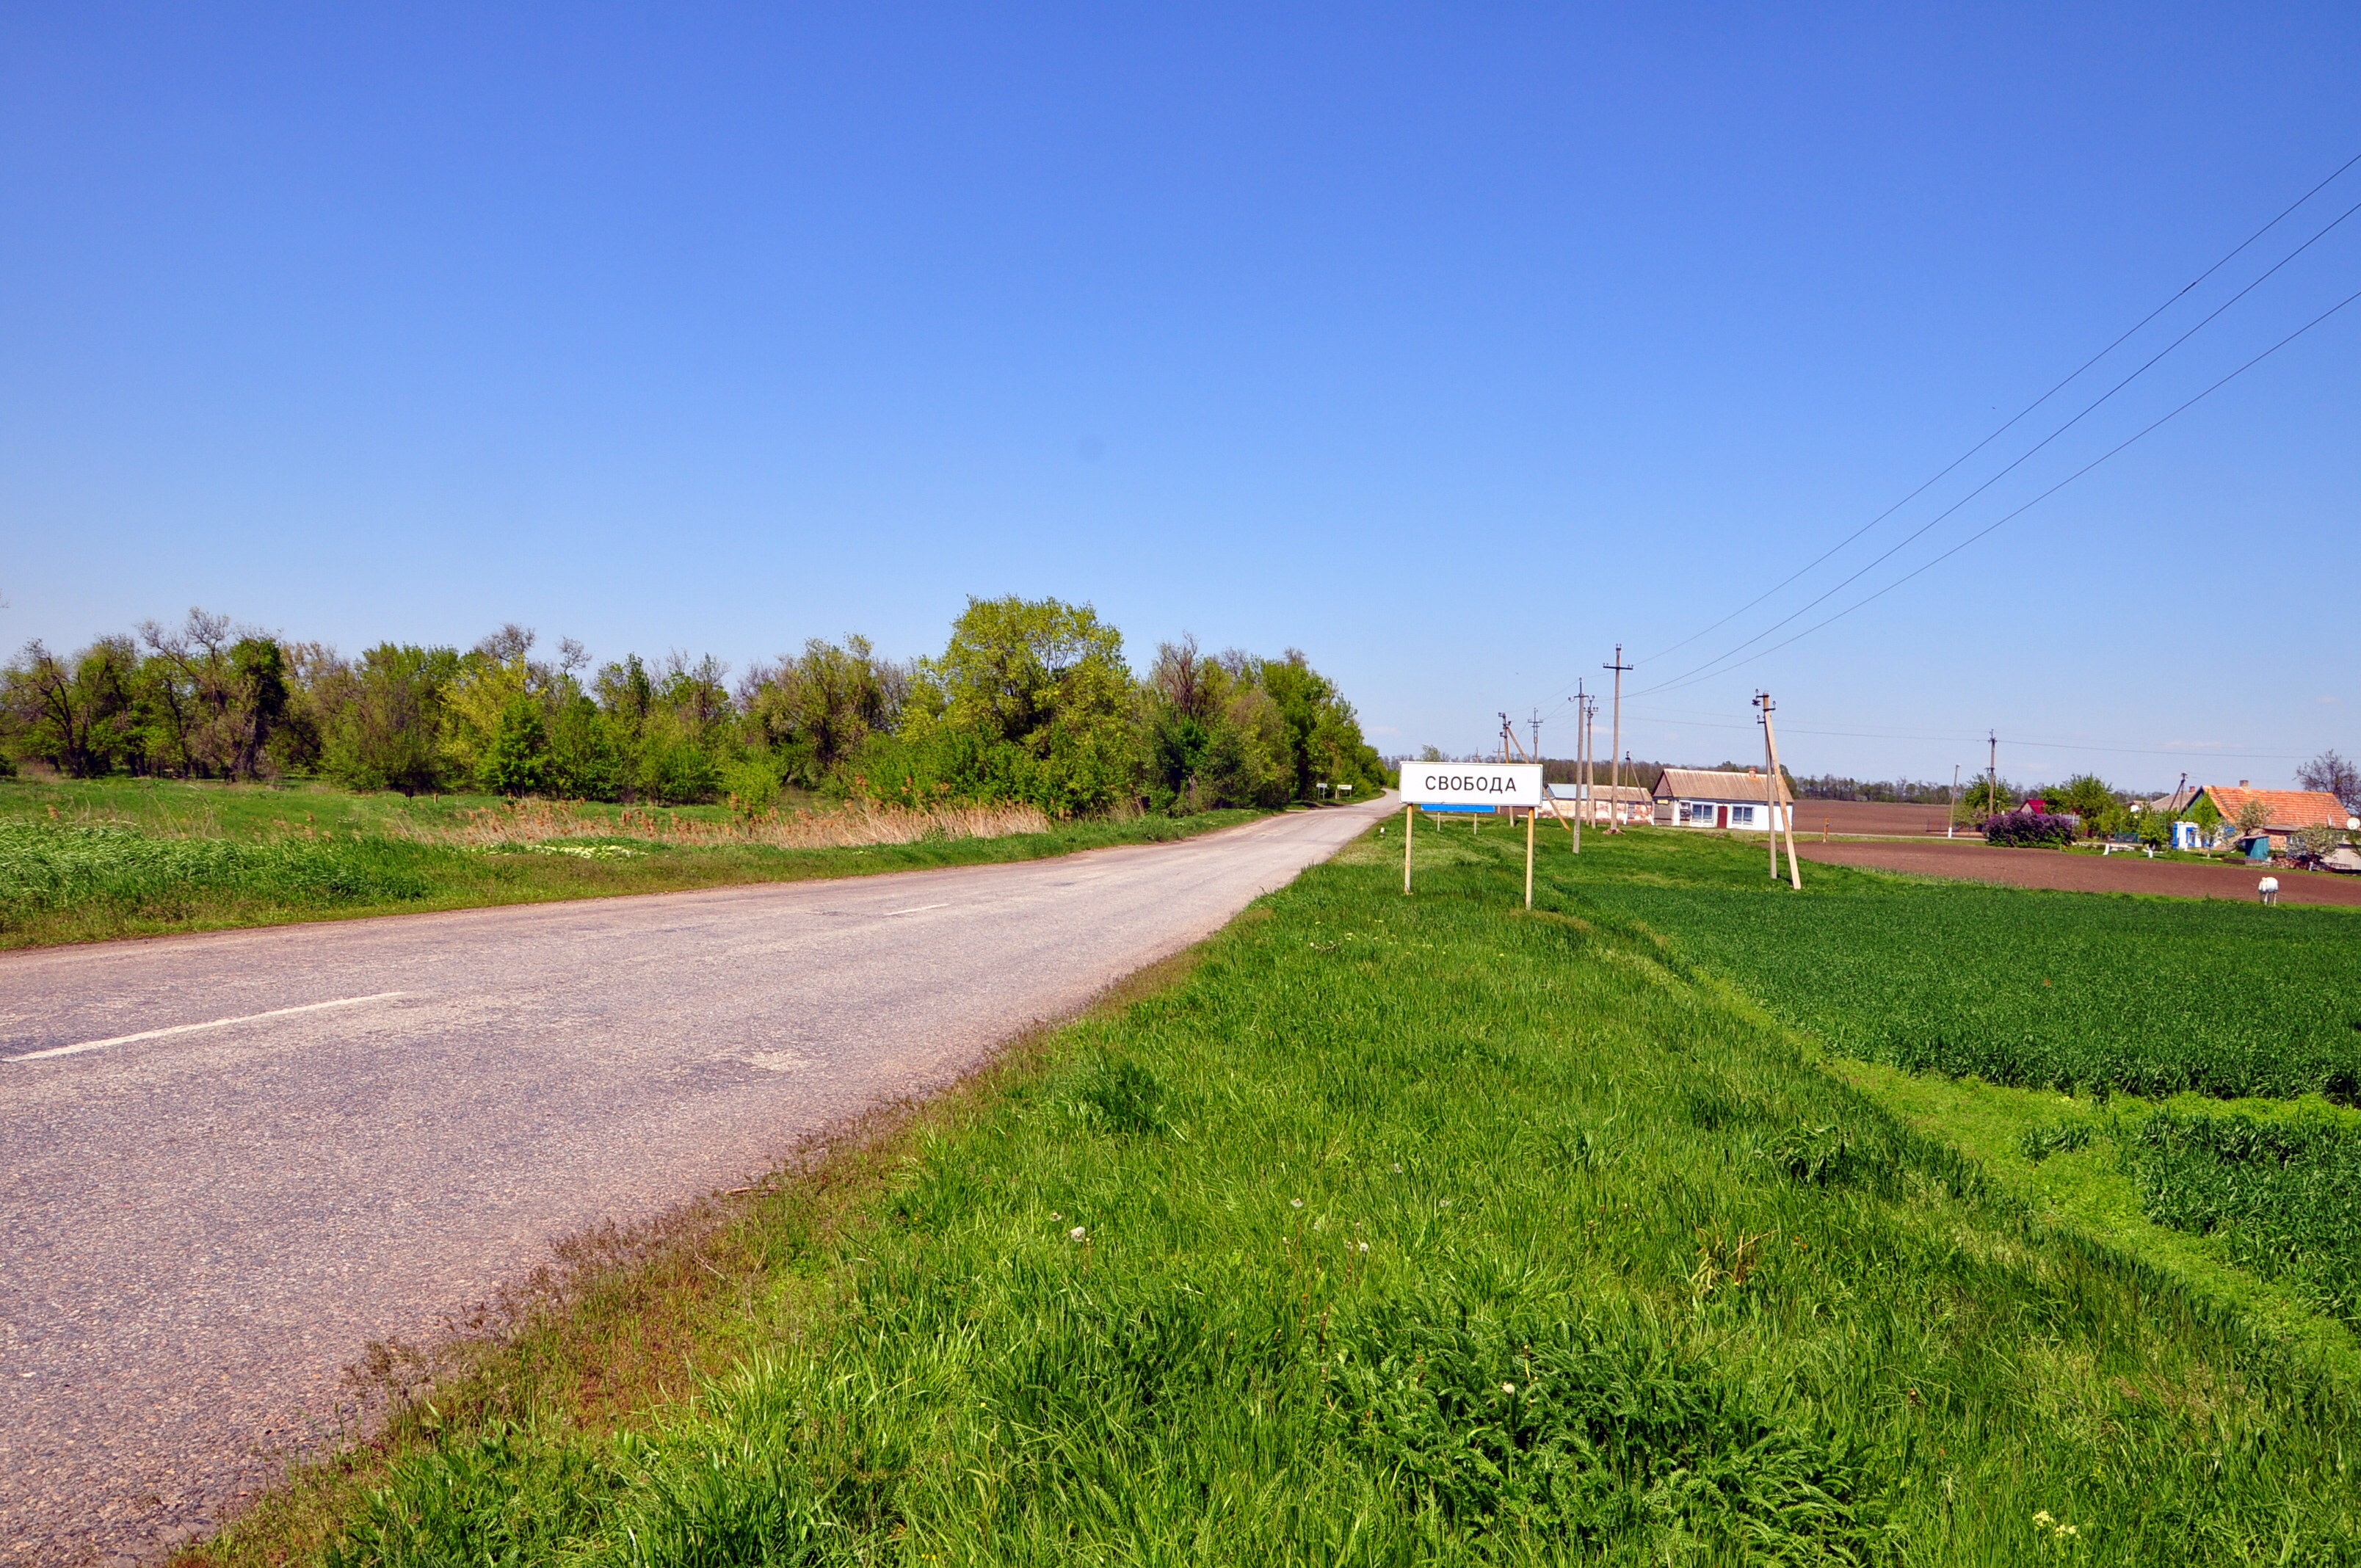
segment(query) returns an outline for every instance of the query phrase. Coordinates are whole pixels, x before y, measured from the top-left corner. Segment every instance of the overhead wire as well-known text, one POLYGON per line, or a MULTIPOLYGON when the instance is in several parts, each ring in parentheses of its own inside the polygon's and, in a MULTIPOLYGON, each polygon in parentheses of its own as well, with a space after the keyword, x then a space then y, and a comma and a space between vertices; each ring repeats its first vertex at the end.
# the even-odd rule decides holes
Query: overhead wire
POLYGON ((1779 583, 1713 623, 1668 646, 1642 657, 1641 663, 1653 662, 1717 630, 1784 589, 1867 533, 1964 464, 2066 388, 2278 225, 2361 160, 2361 153, 2356 153, 2054 385, 1903 498, 1779 583))
POLYGON ((1749 646, 1785 626, 1864 576, 1953 515, 2081 422, 2214 320, 2361 210, 2357 202, 2177 337, 2026 451, 1877 556, 1777 621, 1718 656, 1642 693, 1673 689, 1730 660, 1749 646))
POLYGON ((1720 670, 1701 666, 1684 676, 1631 695, 1639 696, 1680 689, 1750 663, 1812 634, 1899 587, 1974 543, 2064 488, 2299 338, 2361 299, 2361 291, 2355 291, 2171 410, 2037 495, 1900 577, 1826 619, 1770 647, 1762 649, 1720 670))

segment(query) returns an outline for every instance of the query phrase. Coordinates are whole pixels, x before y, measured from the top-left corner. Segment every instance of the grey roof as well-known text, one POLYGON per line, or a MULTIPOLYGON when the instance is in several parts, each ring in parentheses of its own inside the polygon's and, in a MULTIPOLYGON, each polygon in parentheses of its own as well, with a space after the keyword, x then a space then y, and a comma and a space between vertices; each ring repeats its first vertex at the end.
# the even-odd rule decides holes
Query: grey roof
MULTIPOLYGON (((1735 773, 1720 770, 1666 768, 1653 793, 1656 798, 1761 803, 1765 799, 1766 779, 1761 773, 1735 773)), ((1782 780, 1774 797, 1780 804, 1793 801, 1782 780)))

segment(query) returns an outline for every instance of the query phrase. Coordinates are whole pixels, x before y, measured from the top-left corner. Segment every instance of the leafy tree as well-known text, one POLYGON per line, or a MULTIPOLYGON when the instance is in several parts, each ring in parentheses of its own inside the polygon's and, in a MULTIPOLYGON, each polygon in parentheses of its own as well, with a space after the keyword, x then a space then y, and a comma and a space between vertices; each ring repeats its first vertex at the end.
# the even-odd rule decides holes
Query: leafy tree
POLYGON ((138 753, 132 689, 139 657, 128 638, 101 638, 68 660, 53 655, 38 639, 30 641, 0 678, 8 714, 17 730, 20 752, 41 758, 71 777, 103 775, 138 753))
POLYGON ((814 637, 800 656, 751 670, 739 693, 747 745, 772 756, 770 767, 777 778, 817 789, 876 736, 896 727, 910 683, 907 668, 877 658, 867 640, 855 635, 838 644, 814 637))
POLYGON ((352 788, 394 790, 408 795, 442 787, 445 774, 444 711, 445 695, 460 675, 461 657, 455 649, 385 643, 368 651, 349 678, 348 693, 327 724, 324 745, 324 767, 331 778, 352 788))
POLYGON ((553 793, 568 798, 607 800, 619 799, 631 775, 627 748, 613 721, 593 699, 568 682, 568 689, 557 696, 549 727, 546 785, 553 793))
POLYGON ((2094 837, 2103 829, 2104 818, 2120 804, 2115 792, 2103 780, 2094 774, 2083 772, 2041 793, 2054 810, 2062 810, 2081 817, 2085 837, 2094 837))
POLYGON ((2297 772, 2298 785, 2304 789, 2323 791, 2335 796, 2349 814, 2361 815, 2361 767, 2332 749, 2325 751, 2306 762, 2297 772))
POLYGON ((476 772, 478 783, 486 791, 513 797, 541 792, 552 773, 548 729, 541 701, 532 693, 519 691, 511 696, 502 708, 492 735, 478 757, 476 772))

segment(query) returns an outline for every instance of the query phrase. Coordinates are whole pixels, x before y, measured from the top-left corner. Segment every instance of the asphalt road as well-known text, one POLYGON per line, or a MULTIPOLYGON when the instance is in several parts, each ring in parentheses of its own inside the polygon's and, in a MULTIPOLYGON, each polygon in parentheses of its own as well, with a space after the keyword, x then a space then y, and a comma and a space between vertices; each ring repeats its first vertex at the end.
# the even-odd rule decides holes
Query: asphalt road
POLYGON ((1369 825, 1372 805, 1270 818, 1204 839, 997 866, 275 928, 0 955, 0 1568, 144 1558, 208 1528, 281 1472, 287 1452, 333 1434, 343 1372, 373 1339, 433 1342, 450 1317, 547 1258, 554 1240, 609 1220, 629 1221, 759 1173, 804 1137, 882 1102, 946 1084, 1032 1022, 1071 1012, 1116 979, 1202 938, 1369 825))

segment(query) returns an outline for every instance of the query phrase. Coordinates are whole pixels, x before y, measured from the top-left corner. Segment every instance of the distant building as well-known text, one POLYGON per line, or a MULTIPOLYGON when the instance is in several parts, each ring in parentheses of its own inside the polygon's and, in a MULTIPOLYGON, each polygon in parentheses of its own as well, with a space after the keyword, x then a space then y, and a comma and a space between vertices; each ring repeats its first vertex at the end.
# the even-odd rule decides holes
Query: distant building
POLYGON ((1551 783, 1546 790, 1556 816, 1565 820, 1579 820, 1595 824, 1648 822, 1653 818, 1653 797, 1649 790, 1631 784, 1614 785, 1603 782, 1586 786, 1578 783, 1551 783), (1581 805, 1587 790, 1592 806, 1587 816, 1581 805))
POLYGON ((1790 826, 1787 817, 1795 808, 1783 779, 1775 784, 1756 769, 1742 773, 1717 770, 1665 768, 1653 793, 1653 820, 1660 825, 1733 830, 1767 831, 1790 826))
POLYGON ((2187 836, 2190 848, 2213 848, 2233 843, 2249 844, 2255 839, 2268 839, 2270 852, 2283 852, 2291 835, 2302 828, 2323 826, 2345 831, 2352 816, 2335 795, 2324 791, 2254 789, 2242 780, 2236 786, 2208 785, 2191 792, 2187 811, 2195 811, 2199 799, 2209 801, 2221 824, 2210 836, 2195 830, 2195 823, 2176 825, 2175 843, 2182 841, 2181 826, 2193 829, 2187 836), (2242 834, 2237 823, 2249 803, 2259 803, 2264 809, 2264 823, 2255 834, 2242 834))

